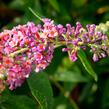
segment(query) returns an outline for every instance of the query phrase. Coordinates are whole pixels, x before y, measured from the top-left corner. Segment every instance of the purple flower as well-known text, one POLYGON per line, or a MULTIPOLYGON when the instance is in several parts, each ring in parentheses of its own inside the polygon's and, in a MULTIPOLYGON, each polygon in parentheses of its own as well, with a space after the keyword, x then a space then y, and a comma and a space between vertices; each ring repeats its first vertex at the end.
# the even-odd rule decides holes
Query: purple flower
POLYGON ((75 61, 77 60, 77 52, 75 51, 71 53, 70 56, 70 60, 74 62, 75 61))
POLYGON ((98 56, 95 52, 93 55, 93 61, 95 62, 99 60, 98 56))

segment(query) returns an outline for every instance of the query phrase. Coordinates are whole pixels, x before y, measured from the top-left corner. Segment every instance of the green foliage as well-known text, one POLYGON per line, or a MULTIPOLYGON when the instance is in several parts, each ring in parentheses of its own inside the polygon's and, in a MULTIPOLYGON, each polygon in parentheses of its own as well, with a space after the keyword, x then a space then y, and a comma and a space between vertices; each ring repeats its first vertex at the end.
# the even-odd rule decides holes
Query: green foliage
POLYGON ((56 11, 60 12, 59 6, 57 0, 48 0, 51 5, 56 11))
POLYGON ((54 79, 58 81, 72 82, 87 82, 88 81, 87 78, 86 78, 80 74, 77 73, 79 72, 66 71, 62 72, 58 72, 54 75, 54 79))
POLYGON ((30 78, 28 80, 28 84, 30 88, 32 94, 36 100, 39 104, 40 105, 40 109, 51 109, 52 104, 53 100, 53 95, 52 90, 50 86, 50 84, 47 78, 45 73, 43 72, 38 74, 34 72, 33 71, 34 75, 33 73, 30 78))
POLYGON ((34 109, 37 109, 36 104, 33 100, 28 97, 23 95, 24 96, 20 95, 19 96, 13 95, 7 95, 3 96, 4 98, 1 97, 0 99, 4 100, 5 101, 1 101, 0 105, 0 109, 32 109, 30 108, 34 109))
MULTIPOLYGON (((54 53, 54 57, 49 67, 43 72, 37 73, 33 72, 32 74, 24 84, 22 87, 18 88, 14 91, 10 91, 6 89, 0 96, 0 109, 109 109, 109 72, 109 58, 103 59, 95 63, 89 60, 90 53, 86 55, 83 51, 79 51, 78 54, 79 60, 74 63, 70 61, 67 54, 61 52, 61 48, 57 48, 54 53), (93 76, 94 80, 90 78, 93 76)), ((1 32, 5 27, 10 29, 14 26, 19 24, 23 24, 29 21, 35 22, 36 24, 40 22, 28 9, 30 6, 34 11, 36 13, 42 17, 48 17, 55 20, 56 23, 61 23, 63 24, 70 23, 74 26, 76 21, 80 21, 83 25, 83 26, 89 23, 93 23, 97 24, 104 23, 109 19, 109 1, 107 0, 51 0, 0 0, 0 24, 1 32)), ((106 35, 109 35, 109 32, 107 31, 106 35)))
POLYGON ((55 98, 54 103, 54 108, 53 109, 74 109, 74 107, 72 108, 71 104, 69 103, 68 98, 67 100, 64 96, 60 95, 60 96, 55 98))
POLYGON ((78 55, 78 56, 80 59, 83 65, 89 74, 92 75, 95 80, 96 82, 97 80, 97 76, 92 67, 91 66, 91 65, 88 60, 83 50, 79 50, 78 55))

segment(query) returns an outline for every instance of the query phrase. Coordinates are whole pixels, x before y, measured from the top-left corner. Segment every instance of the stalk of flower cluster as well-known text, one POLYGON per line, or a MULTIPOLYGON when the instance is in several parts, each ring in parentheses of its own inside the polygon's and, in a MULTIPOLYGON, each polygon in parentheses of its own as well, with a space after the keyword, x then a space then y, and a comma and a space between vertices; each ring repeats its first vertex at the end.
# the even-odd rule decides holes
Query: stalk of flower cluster
POLYGON ((21 48, 21 49, 9 54, 8 56, 13 58, 15 56, 18 54, 26 51, 30 49, 28 48, 21 48))

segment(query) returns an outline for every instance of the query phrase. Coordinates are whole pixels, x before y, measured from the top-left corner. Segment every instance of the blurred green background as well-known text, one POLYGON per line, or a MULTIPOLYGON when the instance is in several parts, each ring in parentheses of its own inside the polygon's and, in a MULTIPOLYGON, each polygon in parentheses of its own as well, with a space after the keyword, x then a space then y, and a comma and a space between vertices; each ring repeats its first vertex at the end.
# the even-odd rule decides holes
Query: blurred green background
MULTIPOLYGON (((67 53, 62 53, 61 51, 61 47, 55 50, 53 60, 51 64, 44 72, 46 73, 52 87, 54 100, 53 99, 53 104, 51 109, 109 109, 109 59, 108 57, 99 61, 99 62, 94 63, 91 58, 92 55, 87 50, 86 53, 89 61, 95 72, 98 76, 98 80, 96 83, 93 79, 87 72, 84 68, 82 64, 78 58, 78 62, 72 63, 69 59, 67 53)), ((84 26, 89 23, 94 23, 98 25, 98 24, 102 22, 104 23, 109 20, 109 0, 0 0, 0 30, 2 31, 7 28, 10 29, 14 26, 27 23, 28 21, 32 21, 36 24, 41 22, 29 11, 28 7, 31 7, 34 11, 35 12, 42 17, 47 17, 53 19, 57 24, 60 23, 64 25, 67 23, 71 23, 73 26, 78 21, 80 21, 83 25, 84 26)), ((41 108, 37 108, 37 104, 30 93, 30 90, 28 85, 26 81, 22 87, 18 88, 14 91, 5 90, 0 96, 0 109, 39 109, 41 108)), ((37 78, 36 77, 36 82, 38 82, 37 78)), ((30 77, 30 81, 32 77, 30 77)), ((49 86, 45 86, 43 87, 47 87, 49 86)), ((49 93, 48 91, 47 94, 49 93)), ((47 101, 50 102, 52 101, 47 101)))

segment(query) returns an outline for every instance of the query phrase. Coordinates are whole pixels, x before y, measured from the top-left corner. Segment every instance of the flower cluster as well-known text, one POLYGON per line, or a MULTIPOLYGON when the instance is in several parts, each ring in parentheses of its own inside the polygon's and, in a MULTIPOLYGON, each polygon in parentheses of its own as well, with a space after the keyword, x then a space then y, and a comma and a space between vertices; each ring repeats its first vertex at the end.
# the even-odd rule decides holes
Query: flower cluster
POLYGON ((38 72, 44 69, 48 66, 51 61, 54 48, 54 43, 51 43, 52 39, 49 40, 48 37, 54 38, 55 34, 54 34, 56 30, 55 31, 54 24, 50 21, 45 21, 45 23, 43 27, 38 26, 40 25, 35 26, 35 24, 31 22, 30 22, 25 25, 19 25, 15 27, 11 30, 5 30, 4 32, 0 33, 0 78, 1 78, 5 79, 5 83, 10 86, 8 88, 12 90, 19 86, 23 83, 25 79, 29 77, 30 73, 33 69, 37 72, 38 72))
POLYGON ((19 25, 15 27, 11 30, 4 30, 4 31, 0 33, 0 82, 1 86, 8 85, 11 90, 15 89, 17 87, 21 86, 25 79, 29 77, 30 73, 34 70, 38 72, 44 69, 48 66, 51 61, 53 57, 53 52, 55 47, 65 45, 67 46, 61 50, 64 52, 68 52, 70 60, 72 61, 76 61, 77 60, 77 56, 78 50, 83 49, 85 50, 89 46, 92 53, 93 51, 93 60, 96 61, 101 58, 104 58, 109 52, 108 48, 109 44, 109 41, 107 36, 101 32, 96 30, 96 25, 92 24, 93 25, 87 25, 84 29, 80 22, 77 22, 75 27, 68 24, 67 24, 65 28, 63 25, 59 24, 57 25, 53 23, 55 22, 49 19, 42 19, 42 20, 44 24, 42 25, 39 24, 35 26, 35 24, 31 22, 26 23, 28 24, 23 25, 19 25))
POLYGON ((109 43, 108 37, 100 31, 96 31, 96 25, 94 24, 90 25, 86 25, 86 29, 82 27, 81 23, 79 22, 77 22, 76 25, 76 27, 73 26, 73 27, 69 24, 66 25, 67 29, 66 33, 64 35, 66 42, 66 44, 67 48, 64 48, 63 51, 68 51, 70 59, 72 60, 70 61, 76 61, 77 59, 77 51, 81 49, 85 50, 88 47, 90 47, 90 50, 93 54, 93 59, 94 61, 98 61, 101 58, 103 58, 107 56, 109 52, 108 47, 109 49, 108 45, 109 47, 108 43, 109 43))

